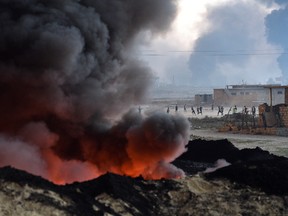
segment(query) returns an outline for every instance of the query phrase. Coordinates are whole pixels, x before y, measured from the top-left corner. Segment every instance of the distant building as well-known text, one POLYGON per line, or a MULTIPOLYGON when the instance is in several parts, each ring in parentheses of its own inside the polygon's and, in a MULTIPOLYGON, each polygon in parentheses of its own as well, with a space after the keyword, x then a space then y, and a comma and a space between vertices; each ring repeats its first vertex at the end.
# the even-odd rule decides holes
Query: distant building
POLYGON ((288 86, 276 85, 250 85, 245 84, 241 85, 227 85, 226 88, 220 89, 214 89, 214 105, 234 106, 232 105, 241 106, 257 106, 260 104, 266 103, 269 105, 284 104, 288 104, 288 86))
POLYGON ((196 106, 205 105, 209 105, 213 104, 213 95, 211 94, 196 94, 195 97, 194 101, 196 106))

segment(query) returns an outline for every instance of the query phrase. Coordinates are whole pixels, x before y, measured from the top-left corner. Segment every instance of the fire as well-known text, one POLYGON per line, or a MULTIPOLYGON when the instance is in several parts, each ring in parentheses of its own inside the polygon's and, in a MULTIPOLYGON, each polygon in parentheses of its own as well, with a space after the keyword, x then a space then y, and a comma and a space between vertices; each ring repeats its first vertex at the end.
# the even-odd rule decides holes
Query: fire
POLYGON ((143 119, 137 112, 129 112, 115 125, 99 132, 99 130, 86 130, 86 132, 77 134, 74 138, 66 139, 61 138, 62 134, 57 134, 49 129, 49 126, 42 122, 36 122, 27 124, 18 132, 17 139, 8 137, 0 139, 0 144, 2 160, 0 161, 0 165, 11 165, 48 179, 57 184, 62 184, 71 183, 75 181, 83 181, 95 178, 107 172, 134 177, 141 176, 146 179, 177 178, 184 176, 183 171, 170 164, 173 160, 186 151, 186 144, 188 143, 189 125, 187 121, 184 117, 176 116, 170 116, 165 113, 158 113, 143 119), (70 150, 74 147, 78 151, 70 150))
POLYGON ((94 178, 96 178, 102 174, 97 170, 97 167, 87 162, 75 161, 77 160, 66 161, 62 160, 57 156, 50 150, 48 150, 44 152, 43 156, 45 159, 47 166, 47 178, 51 181, 56 184, 62 184, 71 183, 76 181, 80 182, 93 179, 94 178))

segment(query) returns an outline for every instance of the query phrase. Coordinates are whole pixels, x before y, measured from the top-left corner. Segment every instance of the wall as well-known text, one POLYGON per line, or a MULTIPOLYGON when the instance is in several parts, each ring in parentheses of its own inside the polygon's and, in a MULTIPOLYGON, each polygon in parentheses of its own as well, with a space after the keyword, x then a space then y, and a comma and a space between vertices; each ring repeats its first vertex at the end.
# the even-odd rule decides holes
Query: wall
MULTIPOLYGON (((241 106, 249 106, 247 107, 257 106, 260 104, 267 103, 269 106, 271 102, 270 95, 270 87, 254 86, 251 87, 247 86, 240 87, 236 87, 221 89, 214 89, 214 105, 234 106, 232 105, 241 106)), ((288 103, 288 88, 282 87, 276 88, 278 87, 271 87, 272 99, 272 105, 288 103), (282 91, 282 94, 278 93, 282 91)))
POLYGON ((213 95, 211 94, 196 94, 195 97, 195 104, 196 106, 211 105, 213 102, 213 95))

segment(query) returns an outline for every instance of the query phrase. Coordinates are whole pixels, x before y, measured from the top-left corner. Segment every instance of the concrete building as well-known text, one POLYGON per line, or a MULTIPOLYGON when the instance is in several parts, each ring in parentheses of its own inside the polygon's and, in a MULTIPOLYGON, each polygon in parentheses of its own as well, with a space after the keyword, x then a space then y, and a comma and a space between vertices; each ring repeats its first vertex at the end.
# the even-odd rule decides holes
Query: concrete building
POLYGON ((213 104, 213 95, 211 94, 196 94, 195 97, 194 101, 196 106, 202 106, 209 105, 213 104))
POLYGON ((233 106, 233 105, 240 106, 257 106, 261 104, 266 103, 271 106, 279 104, 288 104, 288 86, 276 85, 250 85, 245 84, 241 85, 227 85, 226 88, 220 89, 214 89, 214 105, 233 106))

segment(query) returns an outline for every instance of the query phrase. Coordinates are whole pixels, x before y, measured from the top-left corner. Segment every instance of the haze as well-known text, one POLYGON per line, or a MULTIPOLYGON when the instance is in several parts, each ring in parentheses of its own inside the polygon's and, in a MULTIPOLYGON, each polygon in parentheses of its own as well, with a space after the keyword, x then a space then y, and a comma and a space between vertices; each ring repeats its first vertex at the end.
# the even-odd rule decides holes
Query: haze
POLYGON ((172 84, 177 86, 212 87, 217 86, 222 87, 233 84, 270 84, 274 83, 281 84, 287 84, 288 79, 287 54, 287 50, 288 22, 288 7, 286 1, 274 0, 221 0, 213 1, 209 0, 201 1, 179 0, 178 5, 178 15, 174 22, 170 31, 163 35, 154 38, 150 43, 142 44, 139 49, 139 57, 151 67, 159 85, 167 85, 172 84))

